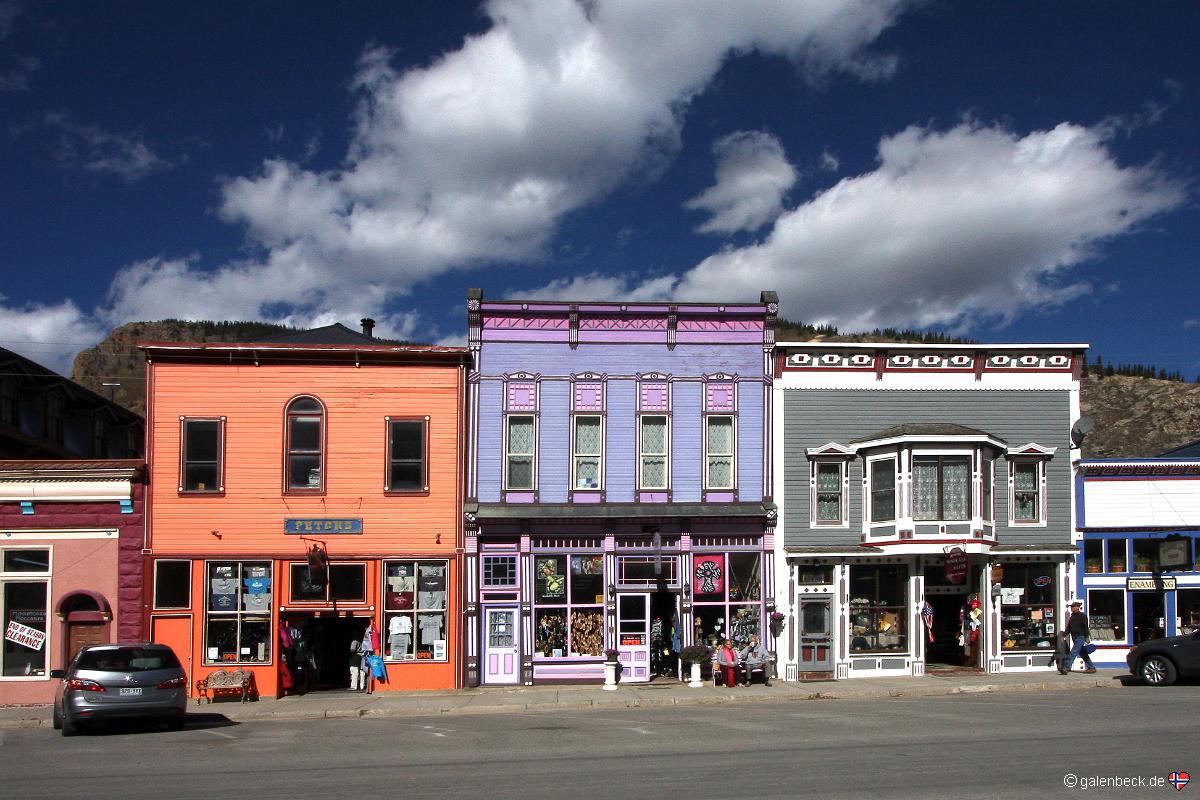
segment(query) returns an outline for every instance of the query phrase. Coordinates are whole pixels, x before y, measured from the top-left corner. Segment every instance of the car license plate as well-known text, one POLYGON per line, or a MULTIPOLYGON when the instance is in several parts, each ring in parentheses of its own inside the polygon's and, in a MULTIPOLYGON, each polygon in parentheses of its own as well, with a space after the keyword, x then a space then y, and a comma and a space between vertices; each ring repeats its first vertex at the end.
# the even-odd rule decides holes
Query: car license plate
POLYGON ((142 693, 142 687, 121 687, 119 690, 119 696, 140 696, 142 693))

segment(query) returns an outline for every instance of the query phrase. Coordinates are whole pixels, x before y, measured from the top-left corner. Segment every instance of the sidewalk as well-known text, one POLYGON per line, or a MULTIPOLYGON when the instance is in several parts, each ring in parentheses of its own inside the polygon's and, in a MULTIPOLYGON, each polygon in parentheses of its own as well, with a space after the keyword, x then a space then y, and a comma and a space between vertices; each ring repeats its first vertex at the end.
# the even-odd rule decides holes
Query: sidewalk
MULTIPOLYGON (((376 692, 369 695, 344 690, 312 693, 280 699, 268 698, 243 704, 235 700, 222 700, 209 704, 189 704, 189 714, 219 715, 233 722, 454 714, 513 713, 567 709, 649 707, 750 702, 792 702, 810 700, 856 700, 896 697, 921 697, 974 693, 1120 688, 1127 671, 1101 670, 1095 674, 1074 673, 1065 677, 1054 672, 1029 673, 932 675, 916 678, 869 678, 839 681, 795 682, 773 681, 770 687, 757 685, 728 689, 708 685, 694 689, 681 682, 664 681, 638 685, 622 685, 615 691, 604 691, 600 685, 473 688, 451 691, 376 692)), ((30 707, 0 707, 0 729, 50 726, 50 706, 30 707)))

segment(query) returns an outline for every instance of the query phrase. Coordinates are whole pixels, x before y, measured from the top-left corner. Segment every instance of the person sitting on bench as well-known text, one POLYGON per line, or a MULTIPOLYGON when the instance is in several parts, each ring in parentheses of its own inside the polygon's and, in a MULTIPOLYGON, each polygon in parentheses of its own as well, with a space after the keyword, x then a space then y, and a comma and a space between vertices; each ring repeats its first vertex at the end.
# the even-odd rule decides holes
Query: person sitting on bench
POLYGON ((738 661, 737 653, 734 648, 732 640, 726 639, 724 643, 717 648, 714 670, 719 670, 725 685, 730 688, 736 687, 741 678, 742 671, 738 661))
POLYGON ((747 646, 739 653, 738 657, 742 664, 744 685, 749 685, 754 672, 759 671, 763 674, 764 685, 770 685, 770 669, 771 663, 769 654, 756 635, 751 635, 747 646))

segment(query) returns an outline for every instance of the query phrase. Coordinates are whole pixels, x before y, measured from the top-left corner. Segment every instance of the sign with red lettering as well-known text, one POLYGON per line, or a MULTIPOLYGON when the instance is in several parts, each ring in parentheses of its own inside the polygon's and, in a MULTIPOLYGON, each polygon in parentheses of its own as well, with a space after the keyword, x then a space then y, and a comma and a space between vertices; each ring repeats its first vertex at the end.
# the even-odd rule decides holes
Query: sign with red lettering
POLYGON ((45 632, 23 625, 15 621, 10 620, 6 629, 5 639, 24 646, 36 651, 40 651, 45 643, 46 636, 45 632))
POLYGON ((955 547, 946 556, 943 568, 947 581, 953 584, 960 584, 964 582, 967 575, 969 564, 968 558, 965 552, 960 548, 955 547))

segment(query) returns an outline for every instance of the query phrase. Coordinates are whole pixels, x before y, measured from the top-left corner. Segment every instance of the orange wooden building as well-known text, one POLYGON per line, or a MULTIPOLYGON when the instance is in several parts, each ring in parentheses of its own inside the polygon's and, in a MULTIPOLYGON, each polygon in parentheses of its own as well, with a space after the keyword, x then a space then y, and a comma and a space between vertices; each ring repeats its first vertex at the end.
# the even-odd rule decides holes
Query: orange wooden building
POLYGON ((141 346, 147 358, 147 450, 146 610, 151 638, 172 646, 188 668, 191 685, 220 668, 251 671, 259 695, 351 687, 360 658, 356 650, 369 620, 375 627, 388 678, 376 690, 441 689, 461 686, 459 647, 463 397, 468 357, 467 349, 387 344, 337 325, 258 343, 148 343, 141 346))

